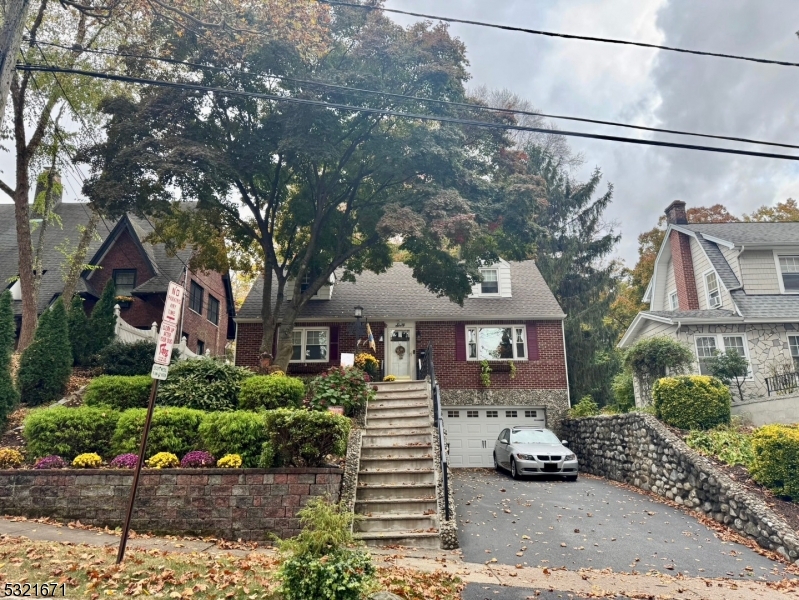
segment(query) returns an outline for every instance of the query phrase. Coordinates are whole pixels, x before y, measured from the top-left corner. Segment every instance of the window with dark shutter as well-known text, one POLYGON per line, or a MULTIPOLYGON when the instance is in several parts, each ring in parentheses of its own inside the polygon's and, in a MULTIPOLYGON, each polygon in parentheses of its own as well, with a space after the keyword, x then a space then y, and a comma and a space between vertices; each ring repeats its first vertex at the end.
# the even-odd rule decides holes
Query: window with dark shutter
POLYGON ((466 338, 465 323, 460 322, 455 324, 455 342, 456 346, 455 351, 455 361, 467 361, 466 352, 466 338))
POLYGON ((527 332, 528 354, 529 361, 536 361, 540 359, 540 355, 537 323, 533 322, 529 322, 526 324, 527 332))

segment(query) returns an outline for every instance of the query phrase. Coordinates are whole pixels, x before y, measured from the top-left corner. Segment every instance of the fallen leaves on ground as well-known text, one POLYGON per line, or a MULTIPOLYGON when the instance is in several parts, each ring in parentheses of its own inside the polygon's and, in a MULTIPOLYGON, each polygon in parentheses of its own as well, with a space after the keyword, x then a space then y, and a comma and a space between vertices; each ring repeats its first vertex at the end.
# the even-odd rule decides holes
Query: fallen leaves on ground
POLYGON ((392 566, 378 569, 378 580, 382 589, 385 589, 407 600, 457 600, 464 586, 459 578, 442 571, 436 571, 431 573, 421 572, 405 568, 392 566))

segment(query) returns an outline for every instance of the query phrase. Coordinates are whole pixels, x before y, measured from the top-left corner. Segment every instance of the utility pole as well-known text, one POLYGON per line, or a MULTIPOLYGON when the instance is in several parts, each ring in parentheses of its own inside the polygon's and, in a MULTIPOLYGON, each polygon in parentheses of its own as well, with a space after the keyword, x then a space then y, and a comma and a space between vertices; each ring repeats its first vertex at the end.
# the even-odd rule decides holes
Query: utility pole
POLYGON ((18 51, 22 38, 25 22, 30 0, 7 0, 4 23, 0 35, 0 124, 3 120, 6 102, 14 72, 18 51))

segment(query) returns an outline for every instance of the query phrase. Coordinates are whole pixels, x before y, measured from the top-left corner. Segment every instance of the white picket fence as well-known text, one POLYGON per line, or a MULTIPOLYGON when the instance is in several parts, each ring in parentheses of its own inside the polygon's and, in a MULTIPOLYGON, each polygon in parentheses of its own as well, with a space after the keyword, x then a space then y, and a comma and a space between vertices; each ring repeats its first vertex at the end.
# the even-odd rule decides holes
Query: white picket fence
MULTIPOLYGON (((115 305, 114 310, 116 319, 115 334, 116 338, 125 343, 134 343, 140 341, 147 341, 156 342, 158 335, 158 327, 155 321, 149 330, 144 330, 133 327, 122 319, 121 314, 121 306, 115 305)), ((177 348, 179 352, 179 360, 186 360, 204 358, 210 358, 210 349, 206 351, 205 356, 199 355, 193 352, 187 348, 187 340, 185 336, 182 336, 177 348)))

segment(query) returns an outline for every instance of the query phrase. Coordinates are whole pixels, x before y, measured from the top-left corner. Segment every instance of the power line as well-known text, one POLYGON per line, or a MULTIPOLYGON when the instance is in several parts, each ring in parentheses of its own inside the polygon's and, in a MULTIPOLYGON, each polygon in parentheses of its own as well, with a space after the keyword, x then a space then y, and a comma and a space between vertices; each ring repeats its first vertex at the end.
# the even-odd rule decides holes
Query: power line
MULTIPOLYGON (((448 106, 455 106, 505 114, 522 115, 603 125, 660 133, 706 138, 795 149, 799 149, 799 145, 758 140, 745 138, 635 125, 611 121, 561 115, 481 105, 472 103, 449 101, 410 95, 353 87, 314 80, 299 79, 270 73, 264 76, 284 81, 329 88, 351 93, 362 93, 394 98, 411 100, 448 106)), ((82 51, 125 58, 160 61, 171 64, 226 73, 231 73, 230 69, 147 55, 140 55, 113 51, 108 49, 93 49, 81 47, 82 51)), ((51 42, 44 42, 35 39, 33 43, 74 51, 75 48, 51 42)), ((255 78, 261 75, 237 71, 237 74, 255 78)))
POLYGON ((676 148, 719 153, 786 160, 799 161, 799 156, 768 153, 754 151, 631 138, 575 131, 559 130, 448 117, 403 112, 394 110, 355 106, 301 98, 227 89, 196 84, 156 80, 74 69, 27 64, 17 65, 17 69, 25 71, 54 72, 67 73, 122 82, 214 93, 220 93, 224 95, 257 98, 266 100, 322 107, 326 108, 434 122, 447 123, 501 130, 522 131, 608 141, 638 145, 676 148))
POLYGON ((497 29, 551 37, 621 45, 627 45, 668 51, 688 54, 732 59, 767 64, 771 64, 783 66, 799 67, 799 63, 782 61, 688 49, 627 40, 570 34, 505 25, 450 17, 445 17, 415 12, 354 3, 335 0, 316 0, 317 2, 334 6, 350 7, 374 11, 379 11, 455 23, 480 26, 497 29))

